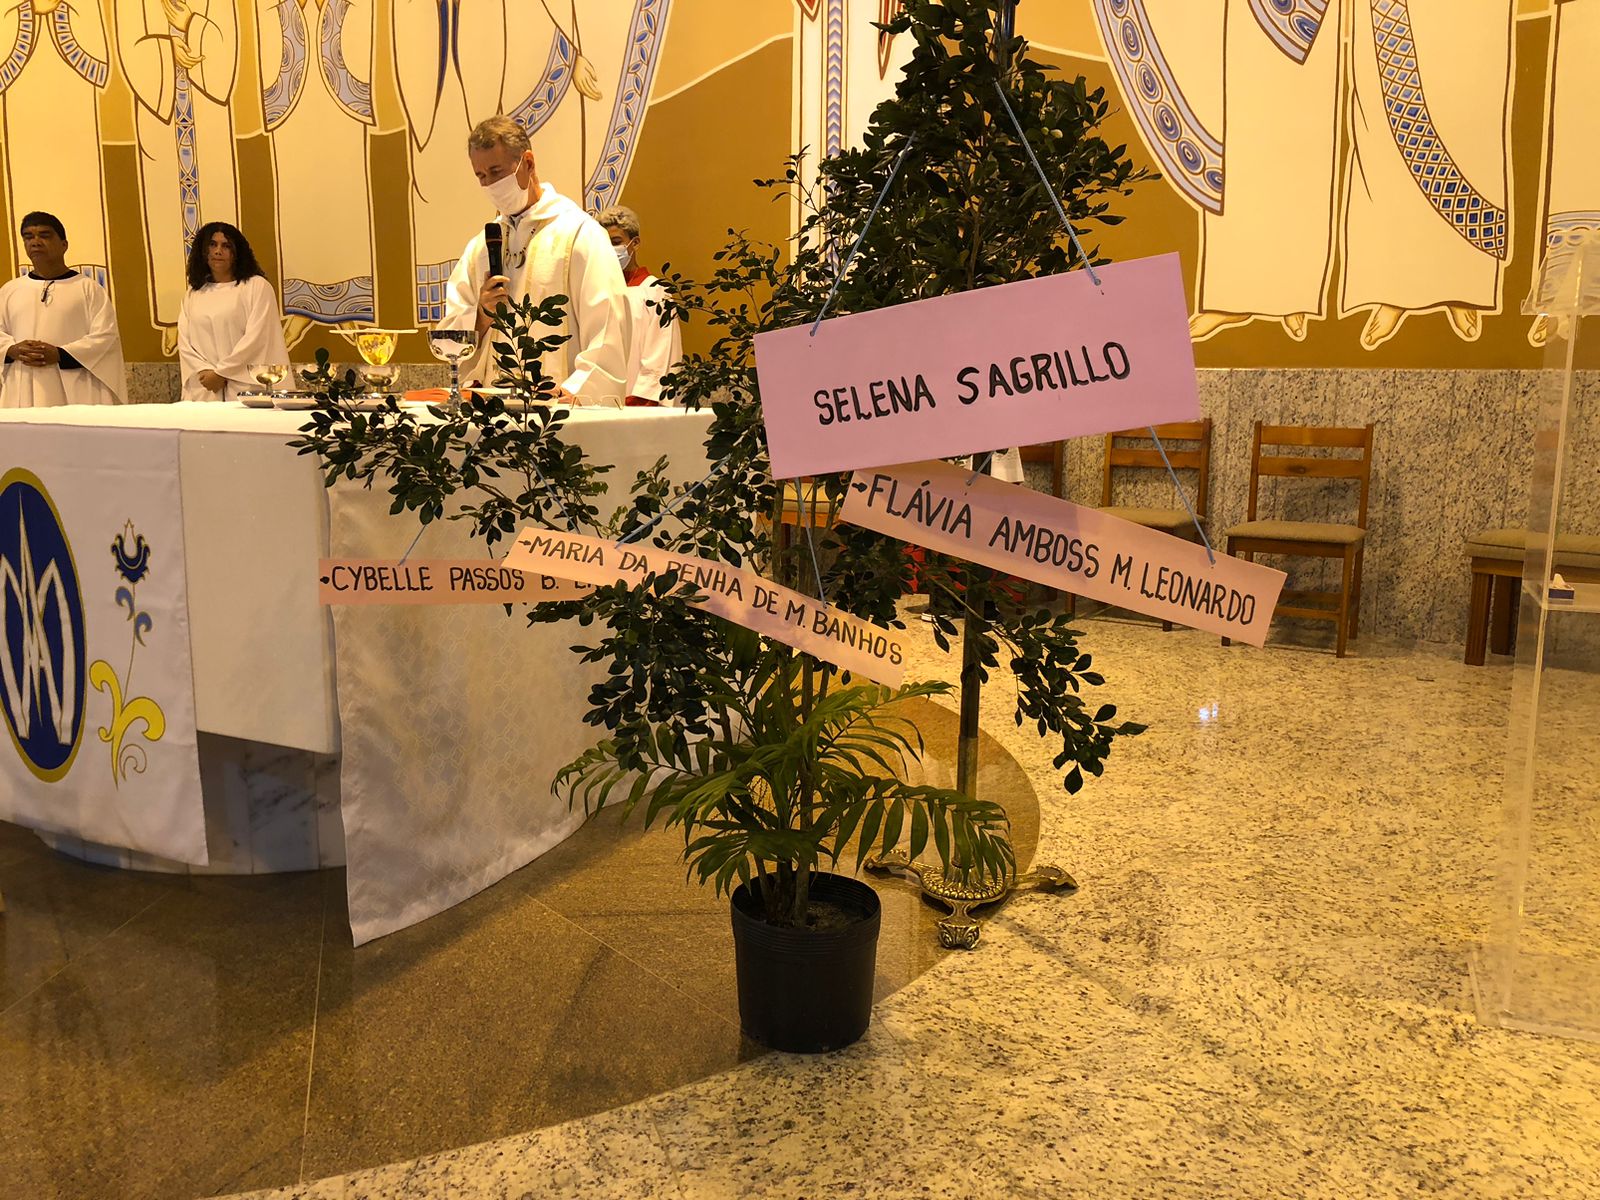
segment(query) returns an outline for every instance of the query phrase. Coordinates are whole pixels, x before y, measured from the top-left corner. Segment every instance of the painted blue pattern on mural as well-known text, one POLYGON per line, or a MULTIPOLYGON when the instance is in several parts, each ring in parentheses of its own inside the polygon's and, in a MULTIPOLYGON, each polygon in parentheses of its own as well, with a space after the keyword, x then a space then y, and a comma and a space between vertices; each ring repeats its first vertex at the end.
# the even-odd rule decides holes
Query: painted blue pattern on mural
POLYGON ((328 89, 342 107, 353 116, 369 124, 375 119, 370 81, 358 79, 349 68, 343 54, 342 38, 344 22, 352 7, 351 0, 327 0, 321 16, 320 36, 320 69, 328 89))
POLYGON ((1295 62, 1304 63, 1324 22, 1329 0, 1249 0, 1251 10, 1258 23, 1278 47, 1295 62))
POLYGON ((359 320, 375 321, 375 289, 373 276, 364 275, 329 284, 320 283, 292 277, 285 279, 283 289, 283 307, 286 314, 302 316, 317 322, 328 324, 359 320))
POLYGON ((31 55, 36 44, 36 34, 35 15, 30 0, 23 0, 16 10, 18 17, 18 31, 16 41, 4 61, 0 61, 0 93, 4 92, 18 77, 31 55))
POLYGON ((433 324, 443 320, 448 282, 456 264, 454 260, 430 264, 421 264, 416 267, 416 311, 419 324, 433 324))
POLYGON ((1137 123, 1168 181, 1202 210, 1215 214, 1224 211, 1224 161, 1222 141, 1209 132, 1189 105, 1160 49, 1142 0, 1095 0, 1095 11, 1109 59, 1137 123))
POLYGON ((659 54, 671 0, 636 0, 622 73, 601 158, 585 189, 585 206, 592 213, 616 202, 634 152, 659 54))
POLYGON ((825 89, 824 150, 827 157, 837 155, 843 147, 843 110, 845 79, 844 46, 845 42, 845 0, 827 0, 824 31, 825 51, 825 89))
POLYGON ((193 95, 187 70, 179 66, 175 71, 176 80, 173 119, 173 127, 177 150, 179 173, 179 199, 182 215, 185 254, 191 249, 199 227, 200 199, 200 188, 193 95))
POLYGON ((266 129, 270 132, 281 126, 298 102, 306 75, 308 54, 308 36, 303 14, 296 0, 281 0, 277 6, 283 32, 279 71, 271 86, 262 91, 266 129))
POLYGON ((55 41, 65 62, 86 81, 97 87, 105 88, 109 75, 109 64, 81 47, 77 41, 71 25, 72 13, 69 5, 63 4, 53 12, 52 27, 55 41))
POLYGON ((1505 260, 1509 251, 1507 211, 1489 200, 1467 180, 1438 133, 1428 107, 1418 61, 1407 0, 1372 0, 1375 45, 1386 113, 1393 136, 1415 182, 1438 213, 1471 245, 1497 259, 1505 260))
POLYGON ((539 81, 525 98, 509 114, 531 137, 555 112, 571 85, 573 77, 575 55, 571 42, 562 31, 557 30, 545 68, 539 81))

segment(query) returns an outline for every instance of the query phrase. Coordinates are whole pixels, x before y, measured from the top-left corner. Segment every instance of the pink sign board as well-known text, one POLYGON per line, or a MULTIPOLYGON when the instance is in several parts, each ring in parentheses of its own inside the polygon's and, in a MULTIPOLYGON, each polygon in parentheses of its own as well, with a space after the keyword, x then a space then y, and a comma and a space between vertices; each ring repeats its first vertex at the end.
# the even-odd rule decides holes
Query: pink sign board
POLYGON ((487 558, 463 560, 417 559, 404 560, 343 558, 319 560, 318 572, 319 602, 324 605, 407 605, 528 604, 581 598, 593 588, 552 576, 530 575, 487 558))
POLYGON ((1262 646, 1286 576, 1283 572, 1222 554, 1212 563, 1202 545, 939 461, 855 472, 847 488, 840 519, 945 553, 1108 604, 1262 646))
POLYGON ((1176 253, 1100 267, 1101 288, 1080 270, 827 320, 812 334, 811 324, 757 335, 755 339, 758 378, 773 475, 778 479, 947 457, 1200 417, 1185 285, 1176 253))
POLYGON ((652 576, 678 570, 681 581, 702 592, 701 606, 721 617, 891 688, 903 683, 907 650, 904 632, 879 626, 748 571, 698 557, 675 554, 649 546, 620 544, 596 537, 537 528, 522 530, 504 561, 507 567, 594 585, 624 582, 637 586, 652 576))

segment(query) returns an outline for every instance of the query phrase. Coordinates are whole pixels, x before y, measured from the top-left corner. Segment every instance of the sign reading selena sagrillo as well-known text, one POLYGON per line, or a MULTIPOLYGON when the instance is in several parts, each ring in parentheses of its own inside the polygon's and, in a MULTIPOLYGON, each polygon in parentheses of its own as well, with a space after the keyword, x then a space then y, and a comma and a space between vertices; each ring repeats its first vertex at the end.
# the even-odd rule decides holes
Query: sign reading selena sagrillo
POLYGON ((1222 554, 1212 563, 1202 545, 939 461, 855 472, 848 485, 840 519, 1084 597, 1261 646, 1286 578, 1283 572, 1222 554))
POLYGON ((1082 269, 823 321, 813 337, 811 324, 758 335, 755 340, 758 377, 773 473, 779 479, 960 455, 1200 417, 1185 287, 1176 253, 1100 267, 1100 289, 1082 269))

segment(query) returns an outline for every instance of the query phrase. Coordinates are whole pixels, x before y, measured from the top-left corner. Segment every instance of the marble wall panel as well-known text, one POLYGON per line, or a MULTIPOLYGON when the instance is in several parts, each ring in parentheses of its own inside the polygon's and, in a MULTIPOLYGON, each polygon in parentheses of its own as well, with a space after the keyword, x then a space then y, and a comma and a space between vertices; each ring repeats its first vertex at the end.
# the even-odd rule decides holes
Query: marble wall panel
MULTIPOLYGON (((127 364, 128 403, 142 404, 174 402, 180 398, 180 372, 177 362, 131 362, 127 364)), ((435 363, 408 364, 399 364, 398 384, 403 390, 447 386, 449 378, 448 368, 443 364, 435 363)))
MULTIPOLYGON (((1534 423, 1548 378, 1535 371, 1320 370, 1201 370, 1201 411, 1214 420, 1208 532, 1218 545, 1225 544, 1226 530, 1246 518, 1253 423, 1377 426, 1360 619, 1362 630, 1386 636, 1449 643, 1464 639, 1470 582, 1462 549, 1468 536, 1481 529, 1526 523, 1534 423)), ((1572 443, 1563 529, 1600 534, 1600 374, 1581 376, 1570 431, 1572 443)), ((1354 513, 1354 487, 1334 481, 1281 480, 1263 483, 1258 515, 1304 520, 1349 521, 1354 513)), ((1067 495, 1078 503, 1099 504, 1103 438, 1075 439, 1067 448, 1067 495)), ((1155 473, 1119 472, 1115 502, 1167 507, 1174 503, 1170 482, 1155 473)), ((1332 587, 1336 564, 1296 559, 1279 561, 1297 587, 1332 587)), ((1044 489, 1049 476, 1035 469, 1029 484, 1044 489)))

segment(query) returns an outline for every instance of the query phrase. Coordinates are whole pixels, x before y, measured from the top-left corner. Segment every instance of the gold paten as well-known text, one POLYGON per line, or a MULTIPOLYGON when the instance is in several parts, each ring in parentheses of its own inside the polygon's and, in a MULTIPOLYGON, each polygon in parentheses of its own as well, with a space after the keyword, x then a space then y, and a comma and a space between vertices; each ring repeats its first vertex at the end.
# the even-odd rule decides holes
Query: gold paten
POLYGON ((940 944, 945 949, 973 949, 979 940, 981 931, 978 920, 972 916, 972 909, 996 904, 1018 892, 1074 893, 1078 886, 1073 878, 1061 868, 1047 865, 1007 879, 970 882, 958 871, 948 872, 937 864, 914 863, 904 851, 895 850, 882 855, 869 856, 864 865, 868 871, 914 877, 923 893, 951 910, 950 915, 939 919, 936 926, 940 944))

